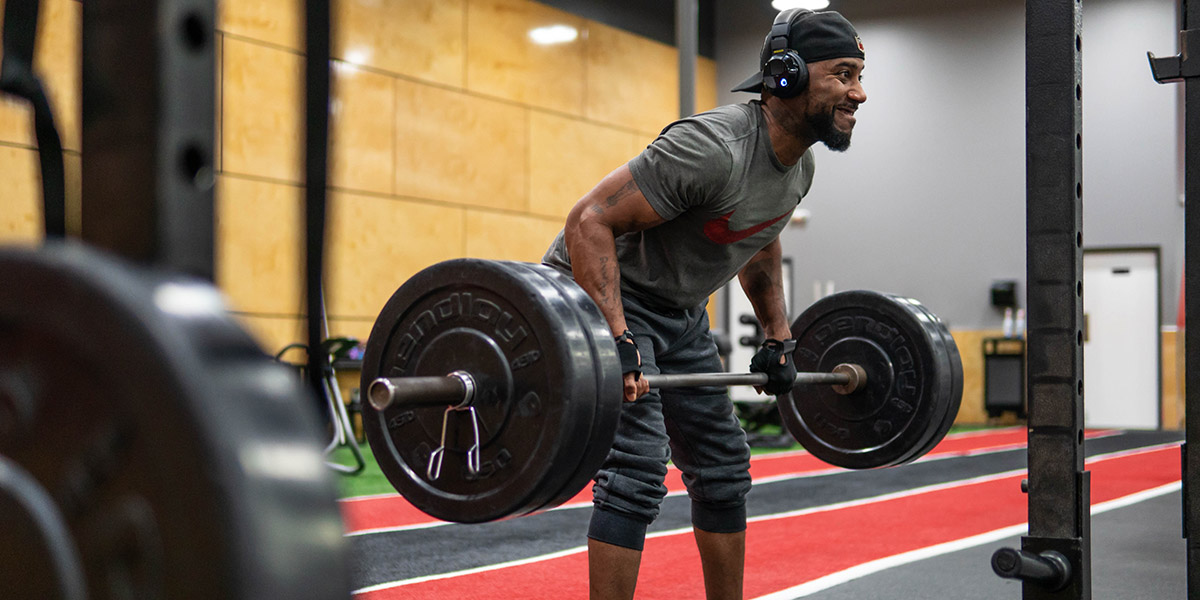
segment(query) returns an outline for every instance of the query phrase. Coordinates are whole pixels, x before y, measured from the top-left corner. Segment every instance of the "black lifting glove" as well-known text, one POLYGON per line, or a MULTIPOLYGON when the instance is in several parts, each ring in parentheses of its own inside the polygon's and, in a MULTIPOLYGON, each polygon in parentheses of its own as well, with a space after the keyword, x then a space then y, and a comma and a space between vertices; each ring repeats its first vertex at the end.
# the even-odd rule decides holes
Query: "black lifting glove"
POLYGON ((616 343, 618 355, 621 366, 622 375, 633 372, 635 381, 641 378, 641 372, 640 355, 632 334, 629 330, 625 330, 621 335, 614 338, 616 343))
POLYGON ((772 395, 779 395, 790 392, 793 387, 797 372, 791 356, 796 347, 796 340, 792 339, 783 341, 768 338, 751 360, 750 371, 766 373, 769 381, 762 387, 765 392, 772 395), (784 360, 781 365, 781 356, 784 360))

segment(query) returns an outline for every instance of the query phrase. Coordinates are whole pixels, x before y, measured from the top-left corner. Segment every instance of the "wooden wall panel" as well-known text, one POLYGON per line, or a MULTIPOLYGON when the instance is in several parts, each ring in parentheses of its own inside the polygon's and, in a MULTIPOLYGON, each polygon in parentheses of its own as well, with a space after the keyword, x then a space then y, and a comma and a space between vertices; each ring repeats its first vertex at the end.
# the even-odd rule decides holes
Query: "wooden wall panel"
POLYGON ((1184 428, 1185 405, 1184 388, 1184 350, 1183 346, 1184 332, 1171 329, 1163 331, 1161 336, 1162 378, 1162 429, 1180 430, 1184 428))
POLYGON ((582 18, 528 0, 470 0, 467 13, 467 88, 478 93, 502 98, 523 104, 581 116, 584 108, 585 88, 585 62, 586 24, 582 18), (529 34, 533 29, 555 25, 573 28, 580 35, 573 41, 546 45, 535 43, 529 34))
MULTIPOLYGON (((332 334, 366 338, 378 310, 399 284, 425 265, 460 256, 537 261, 559 230, 569 208, 609 171, 636 155, 677 112, 676 57, 674 48, 595 23, 528 0, 334 0, 335 33, 330 171, 331 186, 326 289, 332 334), (529 28, 560 23, 576 27, 582 35, 571 43, 541 48, 528 40, 529 28)), ((271 348, 303 339, 299 214, 302 209, 302 44, 299 0, 225 1, 220 4, 218 63, 218 163, 222 176, 219 205, 219 277, 244 322, 271 348)), ((702 58, 698 66, 697 110, 709 109, 715 101, 715 64, 702 58)))
POLYGON ((462 0, 334 0, 333 17, 336 24, 332 47, 333 54, 338 58, 391 73, 448 86, 462 87, 465 62, 465 19, 466 3, 462 0))
POLYGON ((607 174, 633 157, 631 136, 628 132, 593 123, 540 112, 532 112, 530 119, 530 212, 564 219, 576 202, 607 174))
POLYGON ((955 421, 956 424, 978 424, 987 423, 988 419, 984 404, 983 392, 984 388, 983 372, 984 364, 982 346, 983 338, 1001 336, 1001 331, 989 330, 955 330, 951 332, 959 351, 963 366, 964 377, 963 396, 958 416, 955 421))
POLYGON ((717 75, 717 66, 714 60, 699 56, 697 63, 695 94, 695 112, 703 112, 718 107, 717 75))
POLYGON ((466 256, 499 260, 511 260, 531 262, 539 262, 556 235, 562 229, 563 223, 558 221, 518 215, 502 214, 479 210, 471 210, 466 212, 466 256))
POLYGON ((303 50, 303 16, 304 6, 302 0, 218 0, 218 30, 243 38, 248 38, 291 49, 298 52, 303 50))
POLYGON ((346 63, 335 63, 330 131, 329 182, 334 187, 388 194, 393 192, 394 179, 393 175, 396 137, 393 124, 395 112, 395 87, 393 78, 381 74, 364 71, 346 63))
POLYGON ((230 298, 233 310, 276 315, 300 315, 303 305, 303 258, 302 249, 303 189, 294 185, 241 179, 233 176, 223 176, 218 179, 216 221, 216 282, 230 298))
POLYGON ((434 263, 463 255, 463 209, 337 191, 329 196, 332 201, 327 243, 326 300, 330 316, 374 318, 397 287, 419 270, 434 263))
POLYGON ((396 106, 396 193, 403 196, 485 207, 522 211, 528 209, 528 109, 508 103, 397 79, 396 106))
POLYGON ((64 153, 65 217, 66 232, 68 236, 79 236, 82 229, 82 204, 81 157, 79 153, 68 152, 64 153))
POLYGON ((658 132, 664 126, 678 117, 678 84, 677 53, 674 48, 609 26, 591 22, 589 28, 587 63, 587 118, 643 132, 658 132))
POLYGON ((302 57, 287 51, 227 37, 223 45, 221 121, 222 125, 222 164, 224 171, 297 183, 302 181, 301 155, 302 123, 302 57))
POLYGON ((0 146, 0 179, 5 182, 4 193, 0 195, 0 242, 7 243, 11 242, 31 244, 41 239, 44 228, 41 212, 40 180, 38 179, 39 165, 36 150, 0 146))

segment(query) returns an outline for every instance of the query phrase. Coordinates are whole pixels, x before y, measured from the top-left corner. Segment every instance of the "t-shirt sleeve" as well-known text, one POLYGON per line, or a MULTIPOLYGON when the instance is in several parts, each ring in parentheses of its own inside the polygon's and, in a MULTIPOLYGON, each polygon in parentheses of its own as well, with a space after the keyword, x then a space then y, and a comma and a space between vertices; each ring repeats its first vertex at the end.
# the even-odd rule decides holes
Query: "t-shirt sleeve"
POLYGON ((668 128, 640 154, 628 163, 635 182, 652 207, 663 219, 671 220, 689 208, 703 205, 706 201, 718 197, 729 182, 732 165, 732 158, 728 148, 708 129, 694 122, 684 120, 676 123, 668 128))

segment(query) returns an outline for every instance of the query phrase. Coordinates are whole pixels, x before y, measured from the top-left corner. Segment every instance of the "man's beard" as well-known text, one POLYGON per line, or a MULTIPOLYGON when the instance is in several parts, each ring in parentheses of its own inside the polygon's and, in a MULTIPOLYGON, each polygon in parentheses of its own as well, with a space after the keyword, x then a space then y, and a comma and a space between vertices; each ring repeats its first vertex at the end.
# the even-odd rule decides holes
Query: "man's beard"
POLYGON ((850 145, 852 132, 845 132, 838 129, 833 122, 836 108, 826 112, 808 115, 808 124, 817 134, 818 140, 824 143, 830 150, 840 152, 847 150, 850 145))

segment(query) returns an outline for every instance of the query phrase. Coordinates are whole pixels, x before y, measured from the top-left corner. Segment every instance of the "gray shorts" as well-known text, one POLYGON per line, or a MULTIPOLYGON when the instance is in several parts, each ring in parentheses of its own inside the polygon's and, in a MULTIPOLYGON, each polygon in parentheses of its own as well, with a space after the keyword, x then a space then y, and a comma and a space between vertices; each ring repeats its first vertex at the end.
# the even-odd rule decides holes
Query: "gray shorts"
MULTIPOLYGON (((594 509, 588 537, 627 548, 642 549, 647 526, 657 517, 660 504, 667 491, 664 482, 669 459, 680 469, 692 503, 692 521, 694 528, 715 533, 733 533, 746 529, 745 497, 750 488, 749 463, 750 451, 727 391, 723 386, 652 391, 632 403, 624 401, 616 438, 605 463, 597 475, 593 489, 594 509)), ((719 372, 724 369, 711 334, 704 305, 688 310, 653 309, 628 296, 623 299, 626 320, 641 354, 642 370, 645 374, 719 372)))

